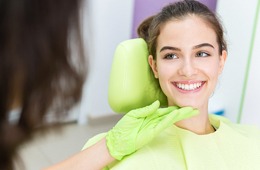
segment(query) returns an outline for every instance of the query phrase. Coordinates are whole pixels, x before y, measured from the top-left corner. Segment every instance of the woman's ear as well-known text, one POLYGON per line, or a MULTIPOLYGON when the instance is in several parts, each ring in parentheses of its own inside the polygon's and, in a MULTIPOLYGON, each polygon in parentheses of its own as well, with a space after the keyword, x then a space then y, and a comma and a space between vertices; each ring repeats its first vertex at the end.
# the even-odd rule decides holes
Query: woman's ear
POLYGON ((156 61, 154 59, 152 55, 149 55, 148 60, 150 66, 154 74, 154 77, 157 78, 158 78, 158 74, 156 61))
POLYGON ((221 55, 220 58, 219 74, 219 76, 222 72, 227 58, 227 51, 225 50, 223 50, 221 55))

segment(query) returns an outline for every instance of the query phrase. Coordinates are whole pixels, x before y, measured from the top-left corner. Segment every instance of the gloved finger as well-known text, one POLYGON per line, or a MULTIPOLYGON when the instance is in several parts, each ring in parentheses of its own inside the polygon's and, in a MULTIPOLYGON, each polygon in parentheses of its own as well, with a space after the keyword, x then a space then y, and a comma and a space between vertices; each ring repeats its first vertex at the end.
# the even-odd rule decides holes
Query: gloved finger
POLYGON ((175 115, 171 114, 167 114, 169 115, 166 115, 162 118, 161 119, 155 127, 155 131, 154 131, 156 134, 159 133, 165 129, 171 126, 175 123, 175 115))
POLYGON ((170 113, 175 110, 180 108, 177 106, 169 106, 171 107, 163 108, 159 108, 156 112, 157 117, 163 116, 170 113))
POLYGON ((197 115, 199 113, 198 110, 194 109, 190 107, 185 107, 174 111, 167 115, 165 115, 165 117, 160 121, 156 127, 156 129, 157 133, 162 130, 169 127, 174 124, 174 123, 187 118, 197 115))
POLYGON ((193 107, 183 107, 183 108, 175 110, 171 113, 170 114, 174 117, 172 118, 176 121, 175 122, 185 119, 186 119, 199 114, 199 111, 196 109, 191 108, 193 107))
POLYGON ((150 115, 156 112, 156 111, 159 107, 160 106, 160 102, 158 100, 152 103, 152 104, 145 107, 133 110, 126 114, 127 115, 131 117, 140 118, 142 118, 150 115))
POLYGON ((158 110, 154 113, 148 116, 147 115, 147 120, 152 121, 156 121, 158 122, 161 116, 162 117, 166 115, 179 108, 180 107, 174 106, 170 106, 172 107, 162 108, 156 109, 158 110))

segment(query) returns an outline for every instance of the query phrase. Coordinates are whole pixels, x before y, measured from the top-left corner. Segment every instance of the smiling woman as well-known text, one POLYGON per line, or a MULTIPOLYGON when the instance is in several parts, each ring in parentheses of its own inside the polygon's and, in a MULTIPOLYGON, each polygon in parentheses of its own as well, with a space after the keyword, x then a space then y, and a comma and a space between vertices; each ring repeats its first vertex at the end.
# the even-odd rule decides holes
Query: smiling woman
MULTIPOLYGON (((161 88, 168 99, 168 105, 189 106, 199 109, 200 113, 200 116, 177 122, 178 126, 192 131, 201 134, 209 132, 213 130, 210 122, 208 118, 208 101, 214 90, 218 80, 218 77, 222 72, 227 55, 225 41, 223 35, 223 33, 217 34, 222 28, 217 19, 210 11, 199 12, 200 6, 194 3, 193 6, 195 10, 191 10, 185 14, 180 15, 174 5, 166 7, 165 6, 164 13, 156 15, 150 25, 148 40, 148 47, 153 48, 155 43, 156 45, 155 49, 150 49, 151 55, 148 57, 149 63, 155 75, 159 80, 161 88)), ((186 5, 182 3, 183 7, 188 7, 189 2, 186 5)))

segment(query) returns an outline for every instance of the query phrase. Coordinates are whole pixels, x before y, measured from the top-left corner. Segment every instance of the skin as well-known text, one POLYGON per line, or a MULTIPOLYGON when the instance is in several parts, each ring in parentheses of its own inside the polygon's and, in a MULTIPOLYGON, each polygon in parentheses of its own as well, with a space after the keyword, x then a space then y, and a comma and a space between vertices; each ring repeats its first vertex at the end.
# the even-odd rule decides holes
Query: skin
POLYGON ((167 97, 169 106, 191 106, 198 109, 200 113, 199 115, 194 117, 177 122, 176 125, 180 127, 191 131, 197 134, 205 134, 213 132, 214 130, 210 123, 208 116, 208 104, 210 96, 212 95, 218 80, 218 78, 222 71, 227 57, 227 52, 223 50, 221 55, 219 52, 219 46, 217 42, 217 37, 215 32, 204 20, 197 16, 193 15, 190 15, 180 20, 171 20, 160 27, 160 34, 157 40, 156 55, 156 60, 150 55, 148 59, 151 67, 154 73, 155 77, 159 79, 160 84, 163 91, 167 97))
POLYGON ((46 170, 85 170, 83 169, 92 170, 97 170, 101 169, 115 160, 110 154, 108 149, 106 146, 106 140, 104 137, 103 139, 87 149, 86 149, 63 161, 50 167, 43 169, 46 170))

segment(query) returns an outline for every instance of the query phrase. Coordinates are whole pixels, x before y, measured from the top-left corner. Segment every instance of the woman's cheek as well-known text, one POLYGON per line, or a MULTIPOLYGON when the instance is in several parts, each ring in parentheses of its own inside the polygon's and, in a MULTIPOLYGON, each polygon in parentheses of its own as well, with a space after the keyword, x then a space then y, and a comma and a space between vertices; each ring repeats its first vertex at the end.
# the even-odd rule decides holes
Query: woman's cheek
POLYGON ((171 81, 173 81, 173 78, 175 74, 173 69, 171 69, 173 68, 166 65, 163 67, 159 67, 158 70, 158 75, 159 81, 161 88, 165 95, 169 97, 170 95, 171 97, 170 91, 171 81))

